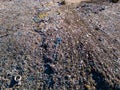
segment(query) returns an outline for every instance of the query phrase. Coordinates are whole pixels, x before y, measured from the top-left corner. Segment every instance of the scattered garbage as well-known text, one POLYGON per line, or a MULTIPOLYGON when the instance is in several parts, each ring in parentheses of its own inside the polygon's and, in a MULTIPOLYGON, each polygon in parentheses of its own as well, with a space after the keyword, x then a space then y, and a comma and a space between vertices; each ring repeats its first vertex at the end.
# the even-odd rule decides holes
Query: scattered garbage
POLYGON ((3 69, 4 68, 0 67, 0 73, 2 73, 3 69))
POLYGON ((54 61, 55 61, 59 60, 57 59, 58 57, 58 53, 57 52, 52 55, 54 56, 52 56, 54 61))
MULTIPOLYGON (((101 90, 106 90, 108 89, 115 90, 120 88, 119 81, 120 77, 119 76, 119 68, 120 58, 117 58, 119 55, 119 36, 115 36, 117 35, 116 31, 120 29, 118 28, 119 18, 119 5, 112 4, 108 5, 105 1, 103 4, 99 3, 86 3, 84 2, 78 5, 77 8, 73 6, 67 6, 64 0, 56 2, 55 0, 15 0, 16 3, 13 2, 5 4, 5 7, 10 4, 12 8, 7 9, 0 11, 3 13, 0 13, 2 20, 0 24, 0 69, 0 90, 6 89, 10 90, 14 89, 16 90, 20 89, 21 90, 66 90, 96 90, 94 89, 101 90), (19 8, 14 8, 17 2, 21 7, 19 8), (10 20, 14 13, 17 13, 17 16, 10 20), (112 52, 112 48, 118 49, 117 51, 112 52), (114 42, 112 44, 111 42, 114 38, 114 42), (30 6, 25 3, 29 2, 30 6), (31 22, 31 17, 32 19, 33 22, 31 22), (15 5, 11 5, 13 3, 15 5), (33 9, 33 5, 35 6, 33 9), (24 11, 24 13, 20 12, 24 11)), ((109 1, 112 2, 117 2, 115 1, 109 1)))
POLYGON ((47 51, 49 47, 50 46, 46 43, 42 43, 41 47, 42 47, 47 51))
POLYGON ((18 85, 18 81, 15 81, 14 76, 13 76, 10 83, 9 88, 13 88, 17 83, 18 85))
POLYGON ((58 36, 57 37, 54 43, 55 43, 55 47, 56 47, 62 42, 62 38, 58 36))
POLYGON ((43 55, 44 64, 45 63, 52 63, 53 60, 51 60, 53 59, 45 55, 43 55))
POLYGON ((49 90, 51 87, 53 90, 55 82, 56 81, 54 81, 52 76, 49 76, 47 82, 46 82, 48 85, 49 90))
POLYGON ((55 72, 54 68, 49 65, 50 64, 46 64, 44 65, 45 69, 44 73, 48 74, 49 75, 56 73, 55 72))
POLYGON ((39 23, 40 21, 40 20, 36 15, 35 17, 34 15, 33 20, 35 23, 39 23))
POLYGON ((21 81, 22 77, 20 75, 16 75, 14 78, 15 81, 17 82, 21 81))

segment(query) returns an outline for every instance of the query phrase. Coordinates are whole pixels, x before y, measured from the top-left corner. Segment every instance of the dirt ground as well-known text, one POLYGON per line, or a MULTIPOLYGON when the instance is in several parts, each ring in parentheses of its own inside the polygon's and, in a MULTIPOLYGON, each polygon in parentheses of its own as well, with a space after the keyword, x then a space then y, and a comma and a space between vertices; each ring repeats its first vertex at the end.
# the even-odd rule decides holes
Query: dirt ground
POLYGON ((113 3, 103 0, 100 2, 83 2, 79 4, 74 4, 70 5, 63 3, 50 0, 0 0, 0 90, 62 90, 120 90, 120 3, 113 3))

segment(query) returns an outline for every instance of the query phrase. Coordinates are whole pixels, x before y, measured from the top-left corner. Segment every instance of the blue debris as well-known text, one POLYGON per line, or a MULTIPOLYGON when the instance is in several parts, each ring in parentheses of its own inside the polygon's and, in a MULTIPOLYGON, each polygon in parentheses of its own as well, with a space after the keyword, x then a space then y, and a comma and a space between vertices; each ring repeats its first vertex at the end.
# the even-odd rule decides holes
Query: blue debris
POLYGON ((65 76, 64 79, 67 80, 70 78, 67 76, 65 76))
POLYGON ((34 18, 33 16, 33 20, 35 23, 39 23, 40 21, 40 20, 36 15, 34 18))
POLYGON ((18 64, 16 67, 16 70, 23 70, 22 67, 21 68, 18 64))
POLYGON ((52 57, 53 57, 54 61, 57 61, 58 54, 55 52, 52 57))
POLYGON ((62 41, 63 40, 59 37, 57 37, 56 42, 56 44, 60 44, 62 41))
POLYGON ((62 39, 61 37, 57 37, 54 43, 56 44, 53 46, 57 47, 60 43, 61 45, 62 39))
POLYGON ((47 56, 48 55, 43 55, 44 64, 45 63, 52 63, 52 59, 47 56))
POLYGON ((41 47, 47 51, 49 46, 47 43, 42 43, 41 47))
POLYGON ((44 73, 48 74, 49 75, 56 73, 55 72, 53 68, 48 64, 46 64, 44 65, 45 69, 44 73))
POLYGON ((55 82, 56 81, 54 81, 52 76, 49 76, 47 81, 45 82, 48 84, 48 88, 52 88, 53 89, 55 82))
POLYGON ((9 88, 9 87, 8 83, 5 83, 5 87, 8 88, 9 88))
POLYGON ((2 69, 4 68, 0 67, 0 73, 4 70, 2 69))
POLYGON ((14 80, 14 76, 13 76, 10 83, 9 88, 11 88, 15 86, 18 82, 14 80))
MULTIPOLYGON (((3 82, 3 80, 0 80, 0 87, 2 86, 3 82)), ((1 90, 1 88, 0 89, 1 90)))

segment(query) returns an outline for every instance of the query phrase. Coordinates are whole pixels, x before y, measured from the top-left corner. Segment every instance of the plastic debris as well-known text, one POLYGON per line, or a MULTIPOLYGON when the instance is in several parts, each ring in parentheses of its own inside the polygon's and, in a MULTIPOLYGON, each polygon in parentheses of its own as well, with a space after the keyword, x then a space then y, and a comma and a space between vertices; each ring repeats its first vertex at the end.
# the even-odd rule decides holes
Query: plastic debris
POLYGON ((48 13, 44 13, 44 11, 42 14, 42 11, 39 15, 40 20, 41 19, 45 19, 48 15, 48 13))
POLYGON ((52 58, 48 57, 45 55, 43 55, 44 64, 45 63, 52 63, 53 59, 52 61, 52 58))
POLYGON ((48 74, 49 75, 56 73, 55 72, 55 70, 48 64, 46 64, 44 65, 45 69, 44 73, 48 74))
POLYGON ((61 45, 62 39, 62 38, 58 36, 57 37, 54 43, 55 43, 55 47, 57 47, 60 43, 61 45))
POLYGON ((21 81, 22 77, 20 75, 16 75, 14 78, 15 81, 17 82, 21 81))
POLYGON ((14 76, 13 76, 10 83, 9 88, 12 88, 19 82, 14 80, 14 76))
POLYGON ((48 88, 52 88, 53 90, 55 82, 56 81, 54 81, 52 76, 49 76, 47 81, 48 87, 48 88))
POLYGON ((35 23, 39 23, 40 21, 40 20, 36 15, 35 17, 34 15, 33 20, 35 23))
POLYGON ((45 49, 47 51, 49 47, 50 46, 46 43, 42 43, 41 47, 45 49))

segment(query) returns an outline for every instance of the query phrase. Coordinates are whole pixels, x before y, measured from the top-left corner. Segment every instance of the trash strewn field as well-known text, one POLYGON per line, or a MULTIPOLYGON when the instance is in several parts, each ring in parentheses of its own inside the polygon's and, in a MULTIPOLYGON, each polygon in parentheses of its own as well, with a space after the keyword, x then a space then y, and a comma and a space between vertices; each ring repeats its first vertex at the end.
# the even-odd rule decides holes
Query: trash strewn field
POLYGON ((82 2, 79 4, 66 4, 63 0, 62 2, 54 0, 1 0, 0 3, 0 90, 120 90, 120 3, 113 0, 111 1, 103 0, 99 2, 98 1, 90 2, 82 2))

